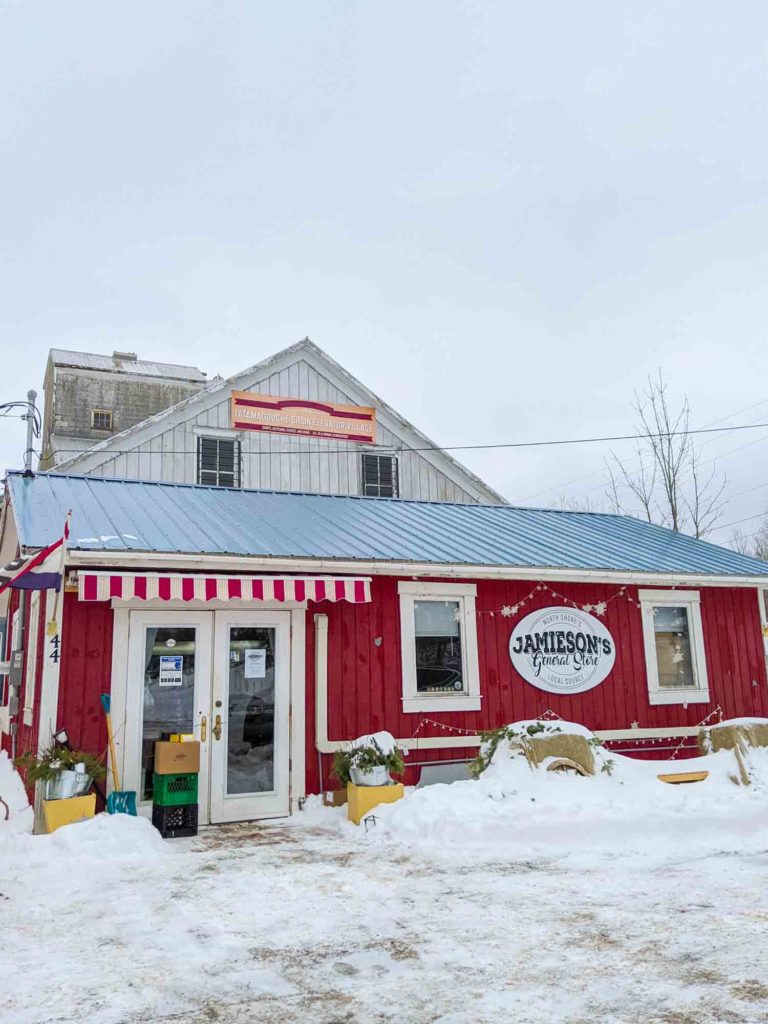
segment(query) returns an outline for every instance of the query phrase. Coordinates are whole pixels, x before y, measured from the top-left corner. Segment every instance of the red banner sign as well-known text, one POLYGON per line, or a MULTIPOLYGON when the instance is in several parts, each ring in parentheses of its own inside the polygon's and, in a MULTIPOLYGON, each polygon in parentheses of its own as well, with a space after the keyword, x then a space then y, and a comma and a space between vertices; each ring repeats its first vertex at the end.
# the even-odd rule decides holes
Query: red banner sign
POLYGON ((233 429, 262 431, 329 438, 365 443, 375 443, 376 423, 374 408, 264 395, 248 392, 233 392, 231 399, 231 425, 233 429))

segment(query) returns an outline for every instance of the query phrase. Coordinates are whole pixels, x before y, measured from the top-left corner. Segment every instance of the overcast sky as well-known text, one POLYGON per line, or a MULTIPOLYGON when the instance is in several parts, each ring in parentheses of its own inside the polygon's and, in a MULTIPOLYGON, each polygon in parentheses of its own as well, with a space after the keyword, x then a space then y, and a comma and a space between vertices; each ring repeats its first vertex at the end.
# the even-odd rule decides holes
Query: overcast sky
MULTIPOLYGON (((625 433, 632 428, 631 391, 661 366, 675 396, 689 395, 695 424, 768 422, 768 4, 760 2, 589 2, 299 2, 18 2, 0 2, 1 401, 41 388, 47 350, 53 346, 109 353, 115 348, 228 376, 307 335, 439 443, 447 445, 625 433)), ((601 465, 608 446, 456 453, 511 501, 551 505, 562 494, 602 501, 601 465)), ((706 445, 704 458, 721 454, 733 496, 723 523, 759 512, 768 504, 768 429, 726 435, 706 445)), ((0 419, 0 465, 18 467, 23 449, 23 423, 0 419)))

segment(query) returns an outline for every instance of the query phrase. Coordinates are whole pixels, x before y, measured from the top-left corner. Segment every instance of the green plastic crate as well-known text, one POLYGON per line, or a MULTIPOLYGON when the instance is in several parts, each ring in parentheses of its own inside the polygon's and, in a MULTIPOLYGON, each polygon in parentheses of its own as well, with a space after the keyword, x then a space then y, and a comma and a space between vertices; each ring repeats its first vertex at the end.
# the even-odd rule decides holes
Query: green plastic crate
POLYGON ((153 803, 158 806, 180 806, 198 804, 198 773, 161 774, 153 773, 153 803))

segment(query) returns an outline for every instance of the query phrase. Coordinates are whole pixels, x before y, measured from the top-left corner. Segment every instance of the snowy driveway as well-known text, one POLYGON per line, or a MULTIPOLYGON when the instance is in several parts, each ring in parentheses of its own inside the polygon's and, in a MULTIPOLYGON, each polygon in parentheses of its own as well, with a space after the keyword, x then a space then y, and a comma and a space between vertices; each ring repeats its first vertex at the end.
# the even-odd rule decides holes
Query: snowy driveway
POLYGON ((389 841, 384 820, 367 836, 340 821, 339 812, 315 811, 287 826, 230 826, 191 840, 164 844, 143 820, 103 817, 49 837, 11 836, 0 848, 0 906, 5 950, 0 968, 4 1024, 163 1022, 376 1022, 478 1024, 488 1021, 693 1024, 768 1021, 768 905, 768 854, 760 846, 767 833, 745 824, 746 838, 729 835, 693 847, 670 837, 668 848, 635 850, 579 833, 579 819, 572 820, 573 856, 522 856, 502 844, 463 847, 449 828, 443 844, 389 841))

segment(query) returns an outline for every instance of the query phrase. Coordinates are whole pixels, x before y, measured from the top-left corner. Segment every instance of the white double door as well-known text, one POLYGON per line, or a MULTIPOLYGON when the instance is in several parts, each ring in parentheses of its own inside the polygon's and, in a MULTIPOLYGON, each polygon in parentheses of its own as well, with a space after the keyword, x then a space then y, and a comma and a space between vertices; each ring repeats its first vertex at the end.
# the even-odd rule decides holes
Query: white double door
POLYGON ((199 823, 221 823, 289 814, 290 611, 130 611, 123 749, 117 758, 125 763, 125 788, 137 788, 140 802, 148 807, 152 798, 155 741, 170 733, 193 734, 200 744, 199 823))

